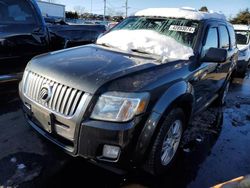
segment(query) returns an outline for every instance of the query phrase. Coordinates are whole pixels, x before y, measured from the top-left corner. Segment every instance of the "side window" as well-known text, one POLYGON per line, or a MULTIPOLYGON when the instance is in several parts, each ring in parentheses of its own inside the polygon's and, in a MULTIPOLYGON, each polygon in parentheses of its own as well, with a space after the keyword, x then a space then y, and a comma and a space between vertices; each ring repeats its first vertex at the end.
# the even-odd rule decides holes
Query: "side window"
POLYGON ((230 39, 230 44, 231 48, 235 48, 236 46, 236 35, 233 27, 229 26, 228 29, 229 29, 230 39))
POLYGON ((209 28, 207 34, 205 45, 203 46, 202 53, 202 57, 206 56, 205 55, 205 54, 209 48, 218 48, 218 43, 219 45, 218 38, 218 33, 217 28, 213 27, 214 28, 209 28))
POLYGON ((17 0, 1 0, 0 3, 0 23, 9 24, 34 24, 35 22, 34 16, 32 10, 32 9, 28 3, 29 2, 17 0))
POLYGON ((228 31, 226 27, 225 26, 221 26, 219 27, 220 35, 220 48, 227 49, 229 49, 230 46, 229 37, 228 31))

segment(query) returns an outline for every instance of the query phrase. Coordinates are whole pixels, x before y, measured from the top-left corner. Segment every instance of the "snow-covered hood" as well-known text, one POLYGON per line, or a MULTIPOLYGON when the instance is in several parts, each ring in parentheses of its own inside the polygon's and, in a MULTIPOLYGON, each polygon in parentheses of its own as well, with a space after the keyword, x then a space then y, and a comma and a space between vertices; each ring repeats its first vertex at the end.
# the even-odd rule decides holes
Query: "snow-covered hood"
POLYGON ((155 31, 147 30, 115 30, 108 33, 97 40, 97 44, 104 44, 130 53, 134 50, 140 51, 161 56, 163 61, 167 59, 168 60, 174 59, 187 60, 194 55, 193 49, 178 42, 174 39, 170 37, 160 34, 155 31))

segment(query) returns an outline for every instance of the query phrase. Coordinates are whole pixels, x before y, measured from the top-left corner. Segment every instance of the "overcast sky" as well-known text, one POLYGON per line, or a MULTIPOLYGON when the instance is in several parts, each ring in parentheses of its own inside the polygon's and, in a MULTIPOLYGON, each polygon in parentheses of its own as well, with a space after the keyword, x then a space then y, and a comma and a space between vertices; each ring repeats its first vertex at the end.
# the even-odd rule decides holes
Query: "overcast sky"
MULTIPOLYGON (((202 6, 207 6, 211 10, 217 11, 221 11, 228 17, 236 15, 240 9, 244 9, 248 7, 250 8, 250 0, 168 0, 170 1, 164 0, 128 0, 129 10, 129 15, 137 11, 145 8, 156 7, 192 7, 198 9, 202 6)), ((91 1, 92 1, 92 13, 102 14, 103 10, 104 0, 54 0, 52 1, 56 3, 60 3, 66 5, 66 10, 74 10, 75 7, 79 6, 84 7, 87 12, 91 12, 91 1)), ((125 12, 125 0, 106 0, 108 9, 111 9, 120 12, 125 12)))

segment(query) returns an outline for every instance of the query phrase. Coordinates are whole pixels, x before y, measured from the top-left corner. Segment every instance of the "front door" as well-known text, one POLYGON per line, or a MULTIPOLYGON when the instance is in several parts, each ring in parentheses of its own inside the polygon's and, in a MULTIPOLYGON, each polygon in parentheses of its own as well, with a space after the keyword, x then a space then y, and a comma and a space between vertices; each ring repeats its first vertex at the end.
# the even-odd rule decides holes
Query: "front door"
MULTIPOLYGON (((215 95, 220 88, 220 83, 223 78, 224 80, 224 75, 220 75, 219 73, 220 65, 219 63, 209 62, 198 62, 199 65, 195 71, 194 75, 194 79, 192 83, 192 84, 194 88, 194 93, 195 97, 196 107, 195 111, 198 111, 203 107, 208 104, 215 95)), ((218 48, 219 46, 219 34, 218 27, 216 26, 209 26, 207 29, 206 34, 204 40, 204 44, 201 51, 201 60, 205 55, 209 48, 218 48)))

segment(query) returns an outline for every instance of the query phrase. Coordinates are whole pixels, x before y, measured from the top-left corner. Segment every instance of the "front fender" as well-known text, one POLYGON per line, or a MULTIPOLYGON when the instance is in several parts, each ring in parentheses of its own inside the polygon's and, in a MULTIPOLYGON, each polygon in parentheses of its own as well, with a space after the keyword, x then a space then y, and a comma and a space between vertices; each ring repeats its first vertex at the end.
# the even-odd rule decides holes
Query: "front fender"
POLYGON ((181 81, 176 83, 166 90, 167 91, 163 94, 154 107, 138 139, 137 145, 136 147, 136 151, 135 162, 139 162, 144 158, 145 154, 150 146, 150 145, 155 134, 158 129, 156 128, 160 126, 160 122, 163 118, 165 114, 177 101, 181 102, 182 100, 187 101, 188 101, 192 104, 194 100, 193 89, 192 85, 184 81, 181 81))

